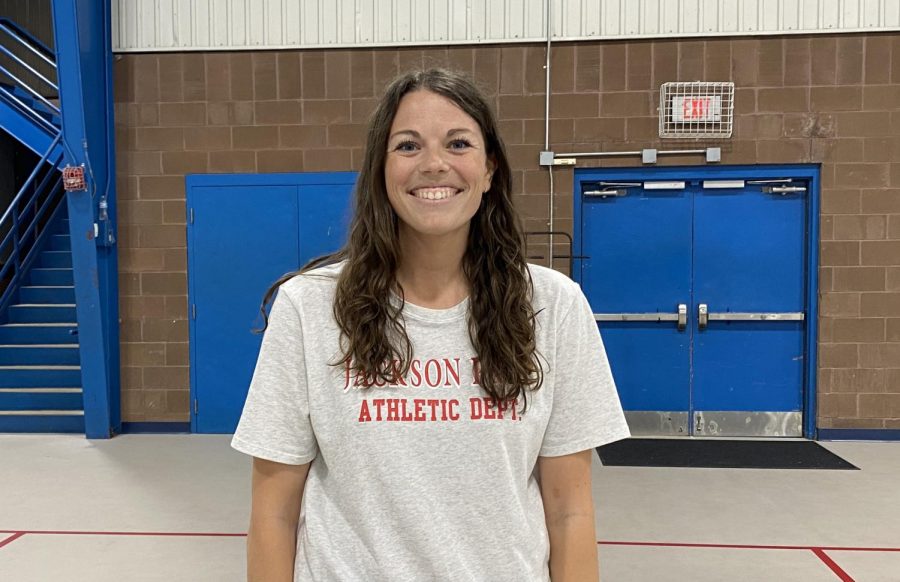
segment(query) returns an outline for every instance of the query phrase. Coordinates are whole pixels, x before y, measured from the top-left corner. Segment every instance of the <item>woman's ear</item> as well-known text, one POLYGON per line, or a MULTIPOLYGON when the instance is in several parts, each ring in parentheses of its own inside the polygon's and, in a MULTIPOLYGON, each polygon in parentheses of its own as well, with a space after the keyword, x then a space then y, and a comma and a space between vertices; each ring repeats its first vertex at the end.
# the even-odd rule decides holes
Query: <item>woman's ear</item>
POLYGON ((485 193, 490 190, 492 182, 493 175, 496 168, 496 165, 492 159, 489 156, 486 161, 486 168, 487 172, 486 175, 487 186, 484 191, 485 193))

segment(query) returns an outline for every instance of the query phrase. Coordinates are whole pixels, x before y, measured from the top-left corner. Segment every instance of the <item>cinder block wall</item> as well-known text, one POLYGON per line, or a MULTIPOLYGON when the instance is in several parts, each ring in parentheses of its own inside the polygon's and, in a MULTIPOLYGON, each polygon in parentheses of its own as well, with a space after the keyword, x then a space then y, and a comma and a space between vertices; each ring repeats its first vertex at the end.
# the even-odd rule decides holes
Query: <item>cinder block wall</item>
MULTIPOLYGON (((552 55, 551 148, 559 152, 635 149, 656 146, 658 87, 665 81, 732 80, 737 84, 734 138, 723 142, 723 164, 822 163, 819 382, 819 426, 825 428, 900 428, 900 34, 801 37, 645 42, 556 44, 552 55)), ((188 421, 189 389, 184 175, 190 173, 338 171, 360 169, 365 122, 382 86, 399 71, 430 65, 448 66, 472 73, 495 103, 514 168, 516 201, 530 230, 545 230, 548 211, 548 176, 536 163, 544 138, 544 46, 538 45, 424 50, 353 50, 123 55, 115 64, 118 192, 120 200, 120 244, 123 418, 127 421, 188 421)), ((555 228, 572 231, 572 169, 554 171, 556 191, 555 228)), ((660 164, 697 164, 698 158, 665 158, 660 164)), ((604 160, 603 165, 639 165, 636 159, 604 160)))

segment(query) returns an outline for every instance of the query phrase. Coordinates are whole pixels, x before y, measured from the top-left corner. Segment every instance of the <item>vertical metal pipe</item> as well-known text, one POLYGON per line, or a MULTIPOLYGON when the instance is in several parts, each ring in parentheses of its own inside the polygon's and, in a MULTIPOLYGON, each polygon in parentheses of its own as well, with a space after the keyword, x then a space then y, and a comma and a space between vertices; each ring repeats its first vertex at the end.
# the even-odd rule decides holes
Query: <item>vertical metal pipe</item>
MULTIPOLYGON (((546 50, 545 77, 545 138, 544 151, 549 151, 549 126, 551 79, 551 50, 552 28, 551 16, 552 12, 551 7, 551 0, 545 0, 545 14, 547 45, 546 50)), ((549 186, 548 231, 552 232, 554 228, 554 192, 553 183, 552 166, 548 166, 549 186)), ((553 235, 549 234, 549 268, 553 269, 553 235)))

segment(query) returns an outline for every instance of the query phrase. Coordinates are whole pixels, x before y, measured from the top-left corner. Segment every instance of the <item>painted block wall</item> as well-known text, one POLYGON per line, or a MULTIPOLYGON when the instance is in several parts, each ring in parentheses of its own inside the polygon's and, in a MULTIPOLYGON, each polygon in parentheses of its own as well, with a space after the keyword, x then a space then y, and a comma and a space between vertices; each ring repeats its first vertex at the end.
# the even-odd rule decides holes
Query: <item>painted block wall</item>
MULTIPOLYGON (((673 145, 656 139, 658 88, 663 81, 733 80, 737 85, 735 133, 723 143, 722 164, 822 163, 822 186, 818 424, 820 428, 900 428, 900 33, 703 40, 563 43, 553 46, 550 141, 553 151, 629 150, 673 145)), ((118 55, 115 67, 120 230, 123 408, 124 421, 187 421, 189 385, 185 231, 184 175, 188 173, 338 171, 360 169, 365 122, 383 85, 400 70, 431 65, 448 66, 472 73, 496 105, 513 167, 516 202, 530 231, 547 229, 548 175, 536 162, 544 140, 544 46, 538 44, 420 49, 331 50, 134 54, 118 55)), ((572 231, 572 169, 555 169, 556 229, 572 231)), ((664 157, 660 164, 697 164, 697 157, 664 157)), ((604 165, 640 165, 635 157, 603 161, 604 165)), ((535 244, 531 253, 547 253, 535 244)))

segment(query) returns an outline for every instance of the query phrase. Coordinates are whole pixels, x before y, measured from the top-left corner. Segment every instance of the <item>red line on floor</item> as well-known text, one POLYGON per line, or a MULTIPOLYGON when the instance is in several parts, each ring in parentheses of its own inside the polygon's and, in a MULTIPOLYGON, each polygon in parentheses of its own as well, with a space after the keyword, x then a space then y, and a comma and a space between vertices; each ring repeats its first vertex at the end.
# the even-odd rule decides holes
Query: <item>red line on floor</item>
POLYGON ((600 545, 644 546, 653 547, 676 547, 699 548, 744 549, 787 550, 803 550, 852 551, 885 552, 900 552, 900 548, 890 547, 850 547, 828 546, 774 545, 732 544, 697 543, 663 542, 608 541, 601 541, 596 542, 600 545))
POLYGON ((811 551, 823 562, 844 582, 855 582, 853 578, 846 573, 843 569, 820 548, 812 548, 811 551))
POLYGON ((4 540, 0 541, 0 548, 1 548, 24 536, 26 532, 1 532, 4 533, 12 533, 11 537, 4 540))
POLYGON ((215 533, 193 532, 126 532, 104 531, 57 531, 43 530, 15 532, 0 530, 0 533, 17 533, 23 535, 27 534, 32 535, 82 535, 125 536, 162 536, 185 537, 246 537, 247 533, 215 533))

